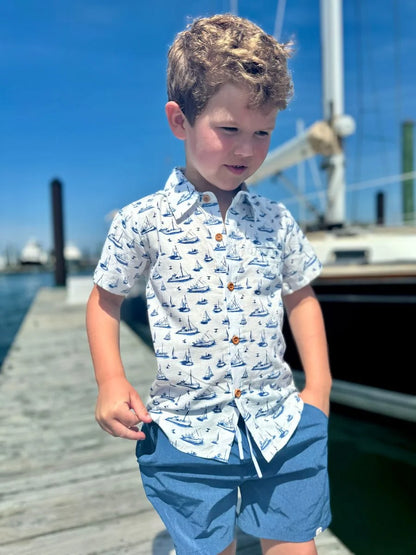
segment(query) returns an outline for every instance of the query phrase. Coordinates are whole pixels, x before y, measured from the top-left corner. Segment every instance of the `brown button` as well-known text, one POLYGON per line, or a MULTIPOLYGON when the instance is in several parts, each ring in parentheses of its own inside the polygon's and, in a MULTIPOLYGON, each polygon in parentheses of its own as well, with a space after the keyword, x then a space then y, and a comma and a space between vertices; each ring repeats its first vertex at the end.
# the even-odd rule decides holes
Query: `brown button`
POLYGON ((240 341, 240 338, 237 336, 233 336, 231 340, 234 345, 238 345, 240 341))
POLYGON ((204 203, 208 203, 210 200, 210 195, 206 194, 204 194, 202 198, 202 199, 204 203))
POLYGON ((234 394, 234 395, 236 398, 240 398, 242 394, 242 393, 240 389, 235 389, 234 394))
POLYGON ((228 283, 227 287, 229 291, 233 291, 235 286, 234 285, 231 281, 230 283, 228 283))
POLYGON ((215 240, 218 242, 222 241, 223 237, 224 236, 220 233, 217 233, 215 236, 215 240))

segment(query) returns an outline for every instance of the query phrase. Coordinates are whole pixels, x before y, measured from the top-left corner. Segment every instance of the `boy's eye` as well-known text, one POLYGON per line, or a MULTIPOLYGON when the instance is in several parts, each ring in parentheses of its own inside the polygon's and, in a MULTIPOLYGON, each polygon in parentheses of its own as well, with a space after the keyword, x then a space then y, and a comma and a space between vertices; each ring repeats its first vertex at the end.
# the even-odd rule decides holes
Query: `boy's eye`
POLYGON ((260 131, 256 132, 257 135, 261 137, 267 137, 269 136, 269 132, 265 131, 260 131))
POLYGON ((222 130, 229 133, 234 133, 238 131, 239 130, 235 127, 232 127, 224 126, 220 128, 222 129, 222 130))

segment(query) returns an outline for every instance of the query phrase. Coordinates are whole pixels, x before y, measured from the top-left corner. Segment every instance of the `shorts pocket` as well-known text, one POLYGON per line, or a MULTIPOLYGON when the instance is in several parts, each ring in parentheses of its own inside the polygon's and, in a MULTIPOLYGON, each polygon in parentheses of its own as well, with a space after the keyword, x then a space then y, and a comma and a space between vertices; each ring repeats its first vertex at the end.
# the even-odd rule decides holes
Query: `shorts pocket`
POLYGON ((304 407, 307 407, 313 411, 314 411, 327 421, 329 417, 319 408, 309 403, 304 402, 304 407))
POLYGON ((152 422, 148 424, 144 423, 141 429, 146 436, 144 440, 137 441, 136 450, 136 455, 138 462, 148 462, 150 457, 152 456, 155 451, 156 447, 157 431, 157 425, 152 422))

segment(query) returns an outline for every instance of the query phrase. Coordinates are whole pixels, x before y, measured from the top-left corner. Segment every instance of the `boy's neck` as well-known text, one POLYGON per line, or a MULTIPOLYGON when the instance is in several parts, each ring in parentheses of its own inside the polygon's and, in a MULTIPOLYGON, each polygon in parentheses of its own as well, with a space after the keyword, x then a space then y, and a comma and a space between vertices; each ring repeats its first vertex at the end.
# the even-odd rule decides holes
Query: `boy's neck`
POLYGON ((219 204, 219 208, 223 219, 225 221, 227 211, 236 195, 241 189, 241 184, 238 188, 232 191, 224 191, 217 189, 212 191, 216 196, 219 204))
POLYGON ((204 184, 195 184, 192 180, 187 174, 186 169, 182 169, 185 176, 188 180, 195 188, 199 193, 212 192, 216 196, 219 206, 220 210, 223 220, 225 220, 225 215, 233 200, 233 199, 237 194, 245 185, 240 184, 236 189, 229 191, 222 190, 206 181, 204 184))

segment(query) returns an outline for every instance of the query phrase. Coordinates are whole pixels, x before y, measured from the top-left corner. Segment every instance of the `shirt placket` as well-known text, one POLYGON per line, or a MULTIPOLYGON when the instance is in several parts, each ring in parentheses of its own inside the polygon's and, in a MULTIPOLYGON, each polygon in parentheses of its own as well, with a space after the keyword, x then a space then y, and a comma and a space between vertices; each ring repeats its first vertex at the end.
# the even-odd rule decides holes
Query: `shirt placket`
POLYGON ((242 392, 239 386, 241 380, 238 374, 239 367, 235 366, 242 354, 239 352, 240 342, 238 323, 241 316, 241 312, 235 313, 228 307, 234 307, 233 303, 237 303, 236 294, 236 287, 235 283, 237 274, 238 266, 232 260, 227 257, 233 244, 233 240, 229 238, 228 230, 226 225, 223 221, 220 213, 218 204, 211 206, 212 202, 216 201, 215 196, 208 193, 204 193, 201 199, 203 203, 209 204, 205 209, 208 214, 218 217, 220 221, 218 224, 210 226, 210 232, 216 267, 221 269, 225 264, 226 268, 226 273, 219 273, 218 277, 220 290, 223 292, 221 305, 223 317, 222 321, 223 329, 222 335, 226 343, 226 347, 224 359, 229 370, 226 374, 226 378, 229 391, 235 399, 240 399, 242 392))
MULTIPOLYGON (((241 320, 247 316, 244 299, 244 274, 238 272, 244 262, 238 259, 238 255, 241 254, 241 248, 240 241, 233 238, 233 234, 240 234, 239 230, 235 228, 234 219, 226 219, 227 231, 226 256, 228 255, 227 262, 227 283, 225 293, 225 299, 227 308, 229 343, 229 355, 231 379, 232 381, 231 385, 234 401, 238 409, 242 414, 242 397, 244 394, 244 376, 247 371, 247 362, 245 359, 245 349, 247 338, 247 334, 242 329, 241 320)), ((235 210, 242 210, 241 202, 237 202, 232 204, 235 210)))

